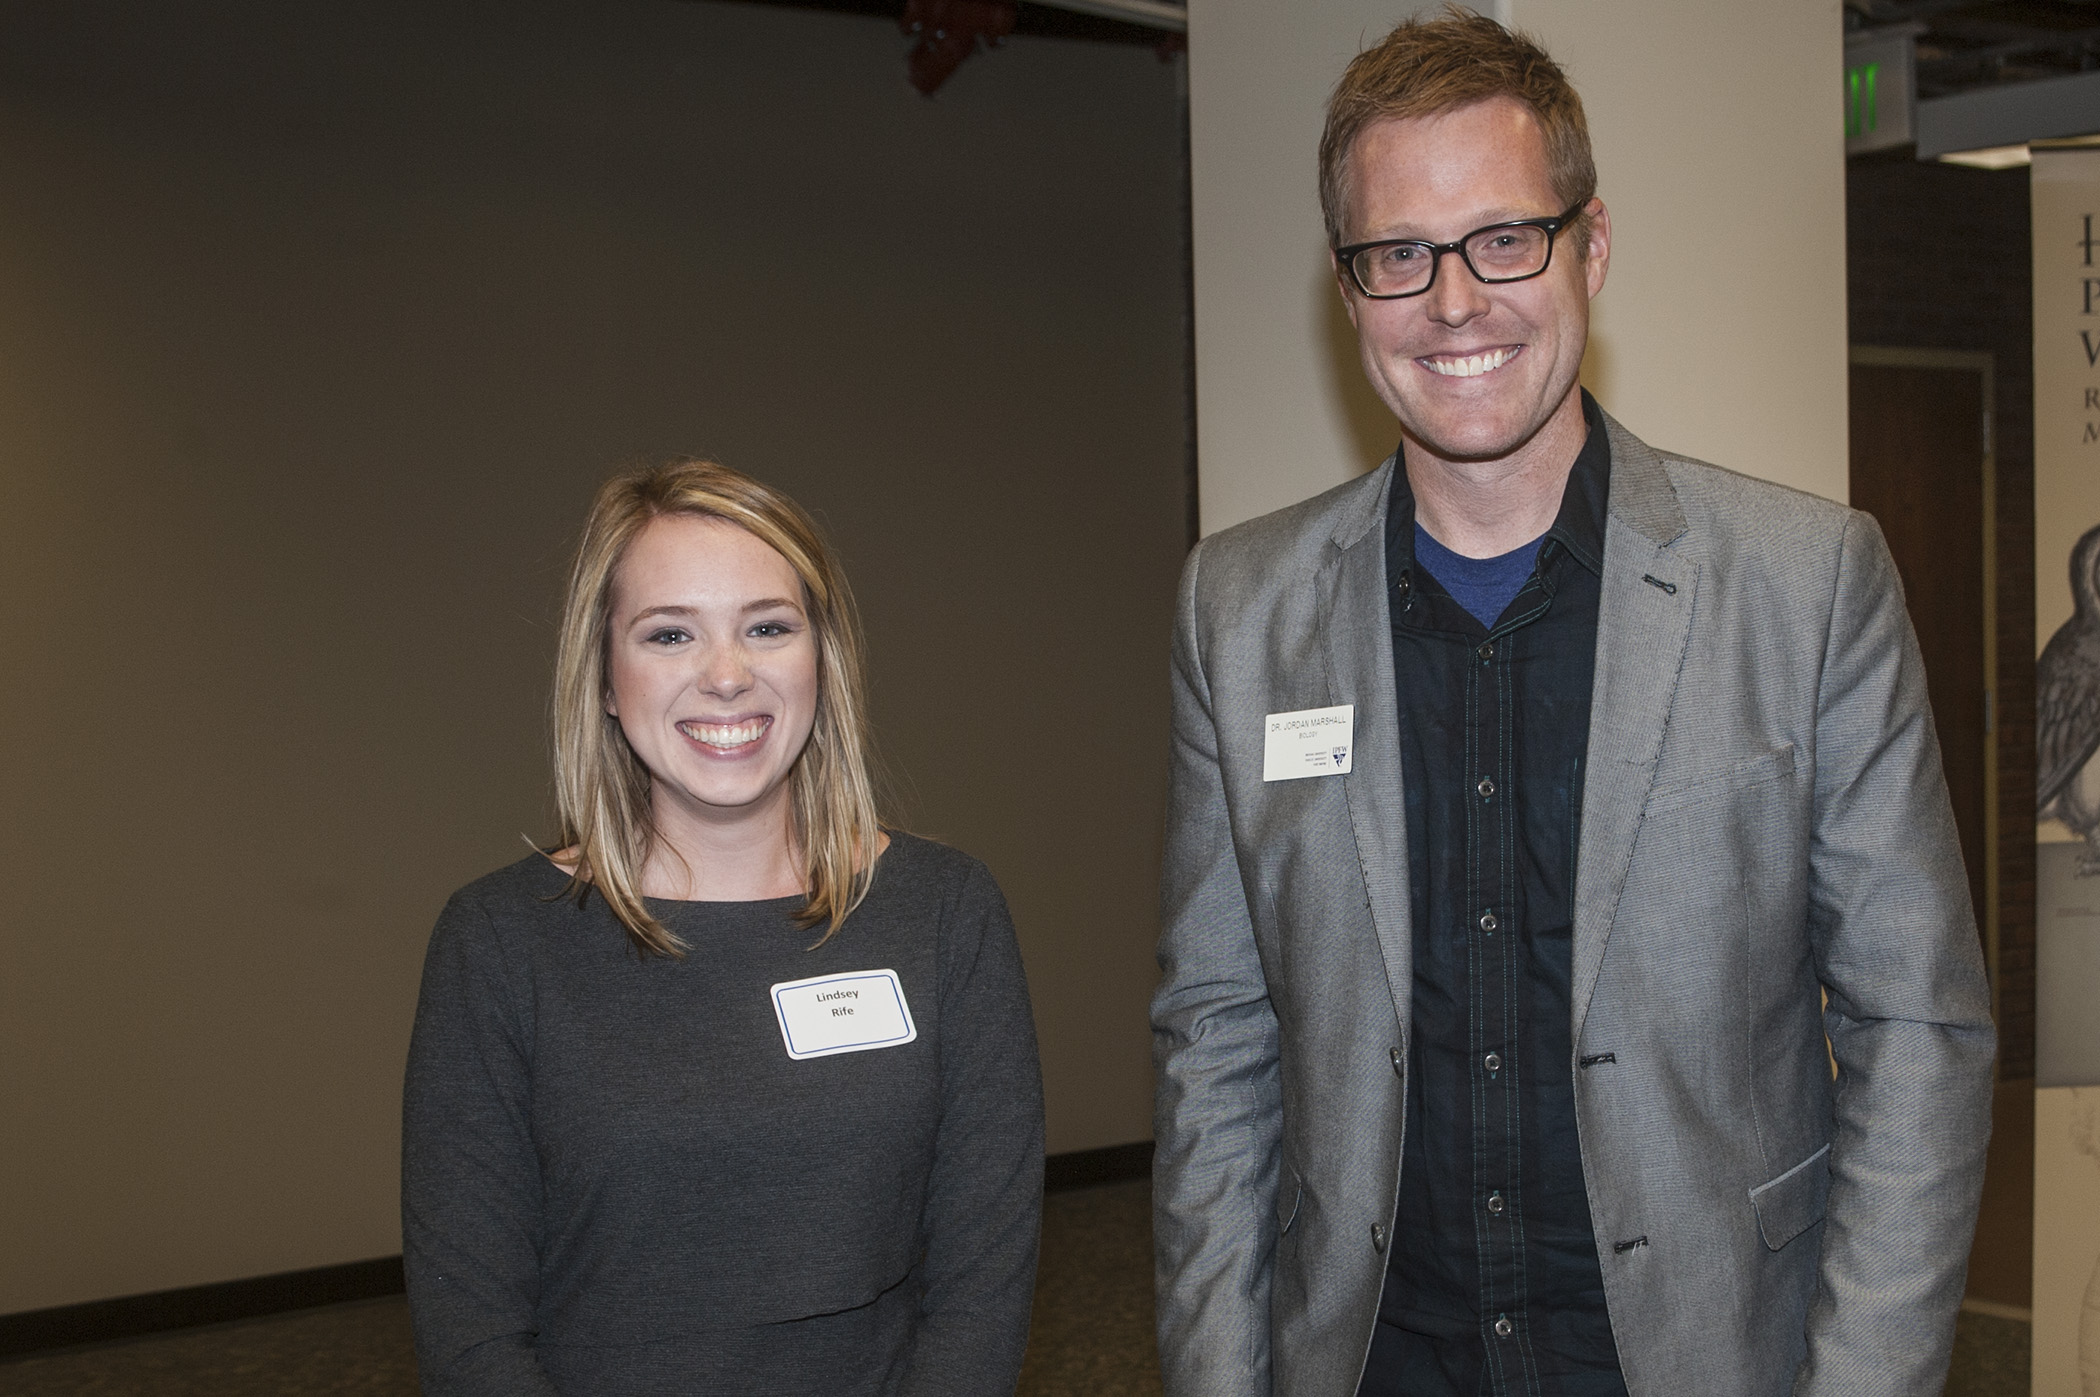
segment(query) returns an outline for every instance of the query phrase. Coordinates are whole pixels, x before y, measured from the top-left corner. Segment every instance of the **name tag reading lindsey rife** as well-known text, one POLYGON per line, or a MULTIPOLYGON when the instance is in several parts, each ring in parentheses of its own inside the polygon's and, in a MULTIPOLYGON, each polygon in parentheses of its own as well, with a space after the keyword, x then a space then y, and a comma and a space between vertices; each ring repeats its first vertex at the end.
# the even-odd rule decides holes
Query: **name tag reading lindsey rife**
POLYGON ((1350 773, 1353 753, 1353 705, 1347 704, 1331 707, 1271 714, 1265 718, 1264 782, 1350 773))
POLYGON ((769 990, 789 1057, 796 1060, 902 1045, 915 1040, 916 1030, 896 971, 882 969, 838 974, 773 985, 769 990))

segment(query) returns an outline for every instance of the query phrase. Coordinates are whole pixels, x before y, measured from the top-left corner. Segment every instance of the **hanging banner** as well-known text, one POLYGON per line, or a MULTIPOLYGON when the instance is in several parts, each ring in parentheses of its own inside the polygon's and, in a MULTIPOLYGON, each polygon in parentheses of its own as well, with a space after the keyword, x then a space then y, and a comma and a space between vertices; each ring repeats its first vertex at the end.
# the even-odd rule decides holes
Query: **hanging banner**
POLYGON ((2100 1397, 2100 1011, 2100 769, 2100 255, 2100 150, 2034 150, 2031 174, 2036 484, 2037 753, 2037 1066, 2033 1362, 2035 1397, 2100 1397))

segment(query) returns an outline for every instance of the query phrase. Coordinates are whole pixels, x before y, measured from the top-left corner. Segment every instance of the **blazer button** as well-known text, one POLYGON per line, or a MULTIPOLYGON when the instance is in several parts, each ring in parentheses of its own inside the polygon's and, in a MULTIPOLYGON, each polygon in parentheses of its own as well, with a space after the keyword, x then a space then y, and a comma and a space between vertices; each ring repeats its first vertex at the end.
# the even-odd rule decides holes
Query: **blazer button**
POLYGON ((1373 1249, 1382 1254, 1386 1249, 1386 1230, 1383 1224, 1375 1223, 1370 1226, 1373 1249))
POLYGON ((1405 1072, 1404 1061, 1404 1056, 1400 1047, 1394 1046, 1388 1049, 1390 1061, 1395 1074, 1404 1077, 1405 1072))

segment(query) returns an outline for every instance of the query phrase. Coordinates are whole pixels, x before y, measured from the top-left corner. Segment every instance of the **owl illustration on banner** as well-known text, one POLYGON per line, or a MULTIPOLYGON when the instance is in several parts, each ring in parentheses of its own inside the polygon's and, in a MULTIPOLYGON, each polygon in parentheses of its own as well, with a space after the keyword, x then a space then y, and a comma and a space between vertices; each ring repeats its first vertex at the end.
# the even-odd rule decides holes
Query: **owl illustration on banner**
POLYGON ((2100 525, 2080 536, 2070 556, 2070 580, 2075 612, 2048 641, 2037 663, 2037 819, 2056 818, 2087 844, 2076 868, 2079 877, 2100 875, 2100 722, 2100 525))

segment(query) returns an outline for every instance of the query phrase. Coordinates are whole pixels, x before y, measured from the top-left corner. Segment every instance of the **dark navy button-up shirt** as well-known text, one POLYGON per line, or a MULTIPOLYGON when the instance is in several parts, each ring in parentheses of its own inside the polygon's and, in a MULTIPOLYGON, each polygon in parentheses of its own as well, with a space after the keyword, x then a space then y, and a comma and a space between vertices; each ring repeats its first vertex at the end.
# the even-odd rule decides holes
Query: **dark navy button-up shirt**
POLYGON ((1572 922, 1610 464, 1602 413, 1583 395, 1589 434, 1529 577, 1491 626, 1469 613, 1415 556, 1414 499, 1402 471, 1392 485, 1386 542, 1412 890, 1413 1000, 1399 1211, 1364 1394, 1406 1393, 1409 1397, 1624 1397, 1584 1185, 1573 1097, 1571 986, 1572 922))

